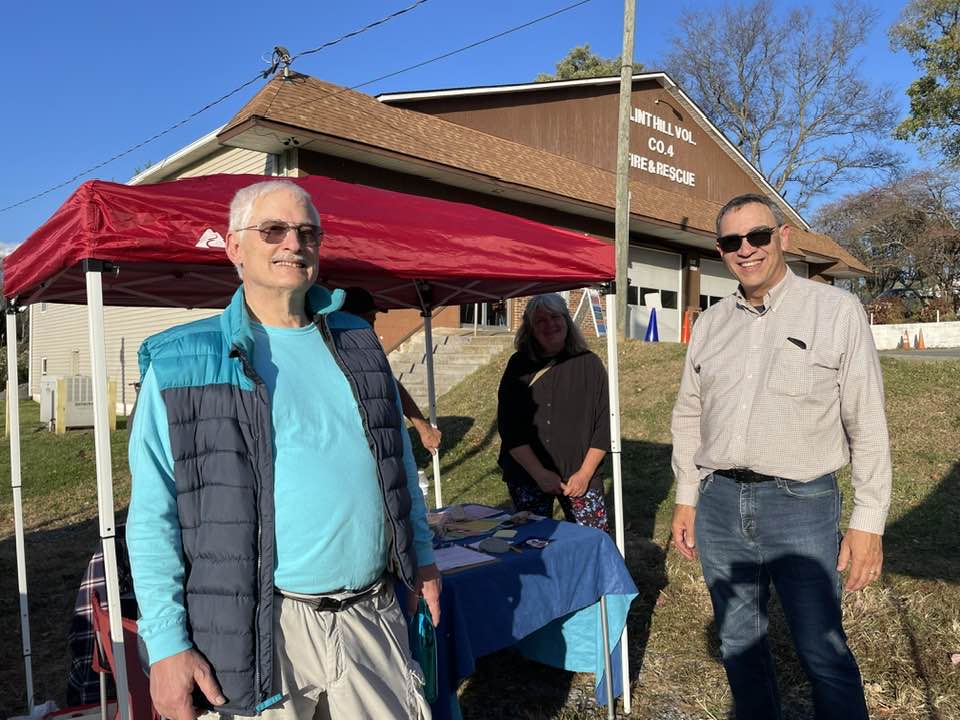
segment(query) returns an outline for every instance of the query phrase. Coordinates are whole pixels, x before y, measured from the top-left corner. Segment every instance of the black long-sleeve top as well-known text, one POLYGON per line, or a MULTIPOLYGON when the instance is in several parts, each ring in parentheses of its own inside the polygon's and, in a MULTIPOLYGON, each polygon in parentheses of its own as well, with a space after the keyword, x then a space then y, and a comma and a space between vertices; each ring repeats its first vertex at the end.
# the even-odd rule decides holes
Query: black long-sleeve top
MULTIPOLYGON (((536 487, 535 481, 509 453, 512 448, 529 445, 545 469, 556 472, 564 482, 579 469, 588 450, 592 448, 608 451, 610 446, 609 405, 606 371, 600 357, 588 351, 574 356, 562 354, 555 357, 555 364, 530 387, 532 377, 548 363, 547 359, 536 363, 523 353, 515 353, 510 359, 500 383, 498 395, 498 428, 501 439, 499 462, 505 482, 536 487)), ((599 466, 590 487, 601 487, 601 474, 599 466)))

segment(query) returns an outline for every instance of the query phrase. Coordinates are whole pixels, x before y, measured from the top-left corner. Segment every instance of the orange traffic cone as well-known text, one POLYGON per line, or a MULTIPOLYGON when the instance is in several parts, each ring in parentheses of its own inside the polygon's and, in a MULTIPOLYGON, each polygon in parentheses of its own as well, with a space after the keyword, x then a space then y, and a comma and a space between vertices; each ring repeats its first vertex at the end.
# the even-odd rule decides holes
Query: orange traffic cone
POLYGON ((682 344, 688 344, 690 339, 691 331, 691 312, 689 309, 685 311, 681 332, 681 336, 680 340, 682 344))
POLYGON ((921 350, 927 349, 924 341, 922 329, 920 329, 918 337, 916 347, 916 349, 921 350))
POLYGON ((912 349, 912 344, 910 340, 909 333, 907 330, 905 330, 901 339, 901 349, 908 350, 912 349))

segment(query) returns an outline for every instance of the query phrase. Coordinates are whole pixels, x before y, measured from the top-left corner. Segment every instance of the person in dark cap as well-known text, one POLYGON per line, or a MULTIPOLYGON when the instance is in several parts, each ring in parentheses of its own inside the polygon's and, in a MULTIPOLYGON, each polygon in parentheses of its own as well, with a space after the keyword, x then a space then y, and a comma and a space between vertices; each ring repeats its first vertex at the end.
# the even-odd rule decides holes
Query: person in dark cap
MULTIPOLYGON (((399 380, 395 380, 400 394, 402 408, 404 415, 411 423, 417 432, 424 447, 431 453, 436 453, 439 447, 442 433, 426 419, 412 397, 399 380)), ((370 292, 360 286, 354 286, 346 289, 344 302, 341 307, 341 311, 350 313, 366 321, 373 327, 377 313, 386 312, 378 306, 374 297, 370 292)))

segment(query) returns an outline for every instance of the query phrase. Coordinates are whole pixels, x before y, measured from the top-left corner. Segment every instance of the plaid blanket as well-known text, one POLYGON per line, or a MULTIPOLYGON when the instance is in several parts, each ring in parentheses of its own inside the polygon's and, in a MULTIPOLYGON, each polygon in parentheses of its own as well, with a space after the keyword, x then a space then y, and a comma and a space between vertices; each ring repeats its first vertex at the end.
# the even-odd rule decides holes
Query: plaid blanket
MULTIPOLYGON (((100 703, 99 674, 94 671, 91 664, 96 645, 92 619, 93 592, 97 592, 105 609, 107 595, 102 548, 92 555, 78 590, 68 637, 68 642, 72 659, 67 684, 67 705, 72 706, 100 703)), ((116 540, 120 596, 123 616, 137 617, 136 607, 123 526, 118 526, 116 540)), ((115 691, 111 677, 107 680, 108 699, 115 699, 115 691)))

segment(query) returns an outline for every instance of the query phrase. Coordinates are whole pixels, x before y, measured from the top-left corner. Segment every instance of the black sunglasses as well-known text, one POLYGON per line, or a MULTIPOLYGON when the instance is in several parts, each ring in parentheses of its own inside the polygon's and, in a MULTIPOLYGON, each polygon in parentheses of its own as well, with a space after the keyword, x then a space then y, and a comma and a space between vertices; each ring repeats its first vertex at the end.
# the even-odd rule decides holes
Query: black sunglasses
POLYGON ((770 243, 773 235, 777 230, 774 228, 759 228, 744 235, 733 234, 722 236, 717 239, 717 243, 720 249, 724 253, 736 252, 741 246, 742 240, 746 240, 752 247, 757 248, 764 247, 770 243))

